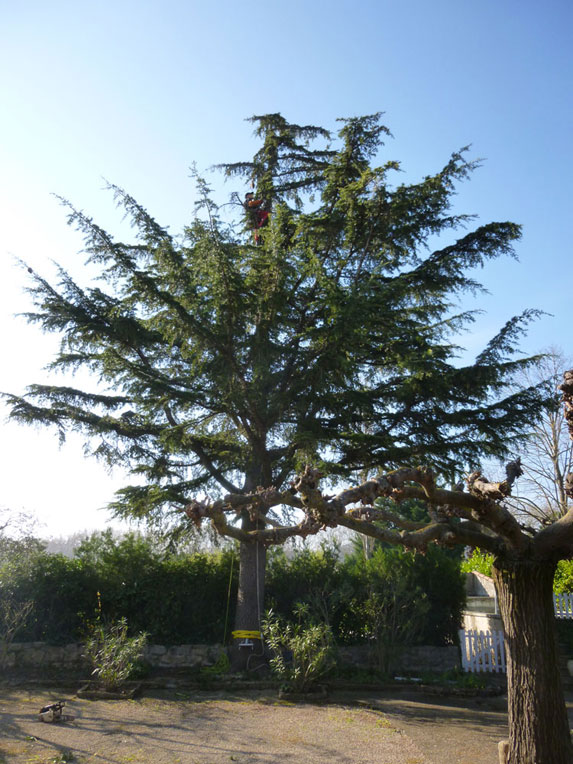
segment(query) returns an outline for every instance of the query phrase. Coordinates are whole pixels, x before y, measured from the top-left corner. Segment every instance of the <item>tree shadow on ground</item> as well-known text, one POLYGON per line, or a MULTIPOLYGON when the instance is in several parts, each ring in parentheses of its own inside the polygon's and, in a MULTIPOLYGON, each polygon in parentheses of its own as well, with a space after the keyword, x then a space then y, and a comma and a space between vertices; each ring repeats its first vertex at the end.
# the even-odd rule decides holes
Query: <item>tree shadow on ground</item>
MULTIPOLYGON (((206 693, 195 699, 166 699, 163 692, 134 701, 91 701, 72 698, 66 708, 78 717, 73 723, 46 724, 38 721, 38 709, 56 696, 13 690, 0 695, 3 714, 0 720, 0 739, 7 736, 19 746, 10 752, 9 762, 54 760, 59 755, 71 750, 77 762, 89 761, 95 756, 104 764, 123 764, 127 761, 161 764, 204 762, 215 764, 232 761, 259 764, 274 764, 277 760, 292 764, 299 761, 350 764, 356 760, 356 745, 361 745, 369 735, 380 744, 412 749, 410 742, 404 739, 377 714, 368 710, 325 706, 321 708, 280 703, 268 696, 263 704, 238 695, 221 700, 220 693, 206 693)), ((410 749, 410 756, 402 761, 425 762, 410 749)), ((367 757, 364 762, 375 761, 367 757)))

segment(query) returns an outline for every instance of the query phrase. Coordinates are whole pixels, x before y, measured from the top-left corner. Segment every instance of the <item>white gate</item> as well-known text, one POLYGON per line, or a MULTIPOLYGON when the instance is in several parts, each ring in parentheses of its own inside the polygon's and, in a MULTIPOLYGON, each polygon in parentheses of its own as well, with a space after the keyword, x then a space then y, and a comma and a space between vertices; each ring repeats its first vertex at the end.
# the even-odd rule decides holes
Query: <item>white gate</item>
POLYGON ((573 594, 569 593, 560 593, 558 594, 554 593, 554 609, 556 618, 569 619, 573 619, 573 594))
MULTIPOLYGON (((466 630, 459 630, 462 665, 463 670, 469 672, 506 672, 506 665, 505 648, 502 630, 486 631, 480 631, 476 629, 466 630)), ((573 620, 573 593, 568 593, 553 594, 555 618, 573 620)))
POLYGON ((459 630, 461 651, 462 667, 464 671, 473 672, 506 672, 505 647, 503 633, 500 629, 486 632, 475 630, 459 630))

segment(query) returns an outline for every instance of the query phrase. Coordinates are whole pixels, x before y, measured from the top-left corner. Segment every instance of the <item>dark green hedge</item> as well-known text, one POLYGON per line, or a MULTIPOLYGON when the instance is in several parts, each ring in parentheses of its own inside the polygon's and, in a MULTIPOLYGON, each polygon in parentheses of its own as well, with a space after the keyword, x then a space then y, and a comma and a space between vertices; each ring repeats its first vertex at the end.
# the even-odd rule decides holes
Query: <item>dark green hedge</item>
MULTIPOLYGON (((84 540, 72 559, 56 554, 49 554, 34 546, 25 553, 0 556, 0 595, 14 602, 33 601, 33 615, 17 638, 23 641, 46 641, 57 644, 81 639, 88 622, 96 616, 99 598, 104 619, 127 618, 131 631, 147 631, 151 642, 167 644, 222 642, 232 627, 237 586, 238 565, 235 552, 179 554, 159 550, 149 539, 133 534, 117 540, 108 532, 84 540)), ((414 641, 427 644, 455 643, 465 593, 458 562, 436 547, 423 556, 414 556, 397 549, 377 548, 371 560, 363 560, 359 554, 339 560, 335 550, 326 548, 318 551, 304 550, 288 558, 280 548, 269 553, 265 606, 289 619, 295 602, 307 602, 314 617, 330 624, 338 643, 355 643, 372 639, 372 626, 365 603, 373 601, 407 614, 423 599, 430 604, 414 641)))
POLYGON ((378 545, 370 559, 366 560, 361 554, 356 554, 339 561, 334 550, 305 551, 288 560, 280 551, 270 559, 266 591, 268 605, 278 613, 288 618, 296 601, 308 602, 316 619, 327 621, 332 628, 337 642, 344 644, 354 644, 372 640, 372 619, 368 617, 367 602, 374 602, 395 612, 387 617, 408 618, 424 601, 426 613, 413 638, 414 644, 440 645, 457 644, 462 612, 465 604, 465 588, 458 558, 438 547, 432 545, 425 555, 411 553, 399 548, 384 548, 378 545))

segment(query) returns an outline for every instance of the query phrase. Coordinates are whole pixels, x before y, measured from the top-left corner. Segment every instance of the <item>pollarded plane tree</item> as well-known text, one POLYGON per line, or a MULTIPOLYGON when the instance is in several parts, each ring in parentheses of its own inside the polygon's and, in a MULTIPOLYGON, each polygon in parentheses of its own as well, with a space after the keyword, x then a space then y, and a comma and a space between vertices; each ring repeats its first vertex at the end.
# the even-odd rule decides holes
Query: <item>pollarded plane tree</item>
POLYGON ((242 179, 270 214, 255 243, 246 217, 241 228, 224 223, 205 181, 198 179, 199 199, 196 215, 180 237, 174 237, 124 190, 110 186, 134 227, 133 242, 118 241, 87 215, 68 204, 69 220, 84 236, 89 261, 99 272, 98 283, 84 286, 62 271, 57 285, 34 273, 30 291, 35 307, 26 318, 63 338, 52 368, 59 371, 89 370, 98 384, 93 389, 47 384, 29 386, 25 395, 8 395, 12 417, 21 422, 54 426, 62 438, 69 429, 84 434, 89 453, 129 469, 138 480, 119 491, 111 505, 118 517, 169 521, 174 528, 191 525, 183 510, 194 497, 217 499, 226 494, 246 497, 225 532, 240 537, 240 569, 235 629, 258 632, 263 602, 266 545, 252 540, 251 532, 271 528, 298 505, 285 488, 306 462, 318 465, 332 483, 381 465, 390 470, 404 464, 430 464, 442 474, 452 474, 483 456, 502 457, 541 407, 541 395, 535 387, 512 390, 512 379, 536 360, 514 355, 520 335, 534 311, 509 320, 472 363, 460 364, 455 338, 475 320, 472 311, 455 310, 465 293, 479 291, 474 270, 497 256, 511 254, 521 229, 510 221, 474 226, 471 217, 452 213, 452 196, 477 165, 457 151, 437 173, 412 184, 396 184, 398 162, 379 160, 388 131, 376 115, 342 120, 337 137, 320 127, 291 125, 279 113, 252 118, 259 147, 251 161, 221 166, 228 177, 242 179), (277 491, 284 500, 270 504, 264 497, 277 491), (440 249, 429 248, 442 236, 446 241, 440 249))
MULTIPOLYGON (((193 501, 186 510, 195 521, 208 516, 220 533, 230 535, 243 543, 249 543, 249 537, 265 544, 281 543, 292 537, 305 537, 331 527, 344 527, 381 541, 423 553, 432 542, 447 547, 459 545, 478 547, 494 555, 493 574, 498 594, 507 651, 508 701, 510 736, 507 764, 572 764, 573 752, 561 682, 553 606, 552 587, 557 561, 573 554, 573 509, 549 526, 536 529, 520 524, 505 504, 515 479, 522 474, 520 461, 507 463, 505 481, 492 483, 477 469, 453 490, 442 487, 432 469, 419 467, 399 468, 333 495, 324 492, 320 485, 323 475, 316 469, 307 466, 285 492, 269 490, 252 495, 250 506, 258 504, 261 516, 273 506, 287 503, 301 511, 302 519, 293 525, 248 532, 229 525, 229 518, 250 500, 245 496, 230 495, 211 503, 193 501), (400 514, 400 502, 414 498, 427 506, 427 521, 415 522, 400 514), (394 512, 376 501, 381 498, 395 500, 394 512)), ((569 407, 573 412, 573 371, 564 387, 569 407)), ((573 474, 568 477, 568 495, 573 498, 573 474)), ((573 418, 570 414, 570 426, 573 434, 573 418)))

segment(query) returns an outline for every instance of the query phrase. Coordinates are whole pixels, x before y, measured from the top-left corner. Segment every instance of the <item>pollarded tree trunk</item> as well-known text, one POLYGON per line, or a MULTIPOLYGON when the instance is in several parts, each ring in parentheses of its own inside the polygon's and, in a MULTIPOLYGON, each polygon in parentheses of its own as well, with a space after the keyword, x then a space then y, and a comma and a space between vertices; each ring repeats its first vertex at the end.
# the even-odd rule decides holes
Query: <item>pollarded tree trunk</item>
POLYGON ((512 562, 497 560, 494 567, 494 578, 498 593, 500 610, 504 626, 507 654, 509 727, 510 731, 508 764, 573 764, 573 752, 560 675, 552 592, 555 563, 530 560, 512 562))
MULTIPOLYGON (((239 578, 234 631, 247 631, 251 632, 260 630, 260 621, 263 615, 264 596, 266 565, 266 547, 260 541, 247 542, 240 543, 239 564, 239 578)), ((261 662, 259 657, 262 653, 262 642, 258 639, 252 639, 253 647, 240 647, 240 642, 244 640, 240 637, 233 639, 230 655, 231 669, 237 671, 254 668, 261 662), (254 659, 259 656, 258 662, 254 659)), ((256 525, 245 511, 242 518, 242 529, 247 531, 256 529, 256 525)))

